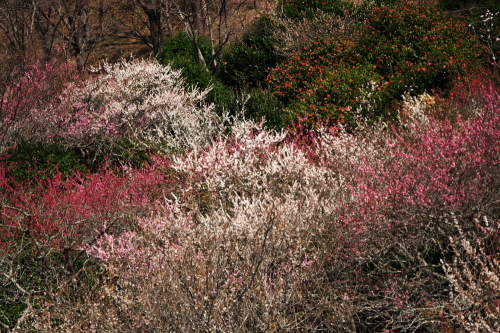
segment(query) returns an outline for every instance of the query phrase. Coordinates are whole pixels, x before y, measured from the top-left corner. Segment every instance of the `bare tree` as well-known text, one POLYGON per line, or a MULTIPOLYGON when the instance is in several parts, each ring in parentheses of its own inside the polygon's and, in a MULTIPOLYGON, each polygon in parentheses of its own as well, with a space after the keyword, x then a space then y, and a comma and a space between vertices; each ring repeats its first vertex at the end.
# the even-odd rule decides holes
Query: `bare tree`
POLYGON ((79 69, 83 69, 87 61, 89 52, 87 48, 90 41, 95 39, 97 31, 92 31, 92 9, 90 1, 78 0, 74 1, 50 0, 33 1, 34 11, 36 18, 36 28, 43 42, 43 46, 46 54, 51 56, 55 42, 66 44, 73 54, 79 69))
POLYGON ((140 28, 132 28, 134 35, 152 48, 155 55, 159 52, 165 39, 176 31, 185 30, 191 39, 197 51, 199 62, 207 69, 217 69, 219 57, 223 48, 239 28, 242 9, 254 5, 247 0, 238 1, 220 0, 128 0, 128 10, 134 11, 142 22, 142 27, 148 31, 148 35, 144 35, 140 28), (209 59, 201 51, 200 45, 202 37, 208 38, 211 45, 211 53, 209 59), (139 8, 141 13, 137 13, 139 8))
POLYGON ((218 60, 224 47, 236 33, 240 28, 244 27, 246 15, 252 15, 252 12, 243 10, 251 7, 255 4, 247 0, 236 1, 224 0, 172 0, 172 14, 183 24, 186 31, 193 42, 197 50, 200 63, 206 68, 211 68, 216 71, 219 65, 218 60), (200 43, 201 37, 208 37, 211 45, 211 50, 210 59, 206 59, 200 48, 200 43))
POLYGON ((0 48, 14 57, 32 57, 41 55, 46 62, 58 54, 57 48, 67 51, 66 55, 75 59, 77 65, 80 69, 84 68, 95 45, 106 33, 106 17, 115 3, 109 0, 77 0, 73 1, 57 0, 32 0, 28 1, 16 0, 0 0, 0 40, 5 41, 0 44, 0 48))
POLYGON ((117 11, 118 15, 114 20, 116 25, 117 30, 115 36, 121 38, 138 40, 143 44, 149 47, 156 54, 161 50, 161 46, 166 38, 172 35, 174 29, 172 25, 169 8, 169 2, 162 0, 117 0, 112 7, 117 11))
POLYGON ((32 42, 31 38, 33 29, 33 10, 30 2, 18 0, 0 0, 0 29, 2 41, 0 45, 1 48, 15 54, 24 56, 32 42))
POLYGON ((72 1, 60 0, 0 0, 0 49, 16 57, 23 56, 41 56, 46 62, 58 54, 57 50, 62 49, 67 58, 74 58, 78 67, 82 69, 86 66, 90 55, 98 43, 104 38, 117 38, 136 39, 149 46, 155 55, 160 51, 165 39, 180 30, 186 30, 197 50, 200 63, 207 69, 217 69, 219 57, 223 48, 238 29, 244 26, 242 16, 248 15, 242 8, 251 8, 250 15, 255 15, 254 4, 249 0, 232 1, 228 0, 76 0, 72 1), (209 38, 211 45, 211 52, 209 56, 203 54, 200 49, 202 37, 209 38))
POLYGON ((148 21, 148 28, 150 32, 150 37, 151 45, 155 54, 157 54, 160 50, 165 37, 165 31, 164 27, 166 22, 168 22, 168 16, 166 16, 167 10, 166 12, 167 3, 163 0, 133 0, 143 11, 147 17, 148 21))

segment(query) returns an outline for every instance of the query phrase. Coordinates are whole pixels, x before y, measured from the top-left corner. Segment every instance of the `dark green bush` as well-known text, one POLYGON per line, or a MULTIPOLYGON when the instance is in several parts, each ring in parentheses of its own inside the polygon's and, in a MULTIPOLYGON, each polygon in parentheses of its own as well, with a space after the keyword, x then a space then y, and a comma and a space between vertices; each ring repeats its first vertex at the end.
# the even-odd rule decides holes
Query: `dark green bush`
POLYGON ((270 68, 274 67, 280 62, 284 60, 279 54, 276 47, 276 41, 273 36, 273 29, 277 28, 270 18, 266 17, 262 17, 255 22, 239 40, 232 44, 224 54, 222 64, 220 70, 219 77, 224 84, 240 88, 245 87, 260 87, 269 73, 270 68))
MULTIPOLYGON (((200 61, 198 55, 197 50, 191 38, 184 32, 182 32, 168 39, 167 39, 163 46, 162 51, 157 55, 157 59, 160 63, 165 65, 169 64, 176 69, 182 69, 183 76, 188 86, 195 86, 203 89, 209 86, 215 78, 209 68, 205 68, 200 61)), ((205 59, 210 61, 211 57, 211 51, 210 42, 205 38, 200 38, 199 43, 200 49, 205 59)))
MULTIPOLYGON (((70 251, 62 253, 47 249, 42 246, 29 243, 29 238, 17 240, 22 247, 17 248, 18 253, 13 251, 8 254, 4 254, 4 261, 0 263, 0 270, 9 270, 13 277, 12 281, 2 275, 0 279, 0 327, 13 329, 27 307, 28 301, 34 309, 39 308, 41 302, 55 302, 82 301, 88 297, 95 296, 95 290, 101 284, 105 273, 103 268, 81 251, 70 251), (19 287, 29 292, 30 295, 20 292, 19 287), (7 260, 12 260, 9 268, 7 260), (13 281, 19 285, 14 285, 13 281)), ((1 328, 0 332, 5 332, 1 328)))
POLYGON ((376 72, 385 78, 398 88, 393 91, 399 95, 406 90, 412 90, 417 94, 427 90, 437 89, 446 92, 451 88, 451 83, 454 78, 480 66, 483 62, 485 53, 465 23, 457 20, 439 11, 435 8, 425 6, 412 2, 389 7, 379 7, 369 16, 366 28, 362 33, 353 56, 369 62, 376 66, 376 72))
POLYGON ((466 24, 433 8, 412 2, 405 2, 390 6, 377 7, 368 15, 365 27, 356 39, 343 41, 339 38, 316 40, 310 47, 295 55, 291 60, 276 67, 269 76, 270 89, 288 106, 286 116, 288 122, 328 120, 339 121, 352 124, 361 118, 365 120, 392 119, 396 116, 394 108, 401 100, 401 96, 407 92, 417 95, 427 91, 437 91, 445 94, 451 89, 454 79, 479 68, 485 63, 485 48, 480 45, 466 24), (363 98, 361 89, 373 83, 375 88, 368 102, 363 98))
POLYGON ((342 16, 347 12, 352 11, 354 7, 353 3, 349 1, 337 0, 282 0, 278 3, 281 10, 281 15, 288 18, 297 19, 312 18, 319 11, 330 13, 342 16))
MULTIPOLYGON (((157 59, 160 63, 165 65, 170 64, 173 68, 182 70, 182 75, 186 82, 187 87, 196 87, 201 89, 212 88, 211 92, 206 96, 206 102, 211 103, 215 103, 217 111, 222 112, 226 107, 230 95, 227 90, 227 88, 214 74, 215 68, 206 67, 201 63, 195 46, 192 40, 184 31, 170 38, 164 43, 162 51, 157 55, 157 59)), ((199 43, 200 49, 206 61, 208 61, 208 66, 211 62, 211 48, 209 40, 205 38, 200 38, 199 43)))
POLYGON ((65 175, 69 175, 75 171, 84 171, 87 169, 85 160, 83 156, 74 150, 68 150, 56 143, 51 144, 47 144, 39 142, 29 142, 23 140, 14 147, 7 151, 4 160, 13 166, 11 174, 17 181, 25 181, 39 177, 43 178, 52 176, 58 171, 65 175))
POLYGON ((309 122, 315 122, 325 120, 340 122, 354 126, 358 122, 366 119, 373 120, 388 116, 389 108, 392 98, 389 84, 375 70, 371 64, 367 63, 355 65, 350 65, 343 63, 339 63, 325 70, 322 76, 312 83, 309 89, 305 90, 287 110, 287 115, 291 122, 298 120, 309 122))
POLYGON ((305 48, 302 52, 295 54, 287 61, 280 64, 271 71, 267 79, 270 89, 286 106, 291 103, 301 94, 310 87, 310 84, 320 77, 327 67, 335 63, 350 59, 344 54, 355 45, 349 40, 342 37, 337 37, 325 36, 325 38, 312 41, 309 47, 305 48))
MULTIPOLYGON (((13 329, 17 321, 21 316, 23 311, 27 308, 26 299, 26 295, 22 294, 17 286, 3 276, 0 276, 0 305, 0 322, 2 326, 13 329)), ((43 283, 43 279, 38 272, 43 272, 44 268, 42 264, 42 260, 34 253, 34 249, 30 248, 26 248, 25 250, 20 252, 17 257, 13 258, 13 264, 17 264, 16 281, 25 290, 41 289, 44 287, 43 283)), ((1 264, 0 262, 0 269, 7 268, 1 264)))
POLYGON ((465 10, 455 12, 462 14, 461 18, 465 20, 469 25, 469 27, 477 38, 488 50, 489 59, 497 68, 497 70, 500 69, 500 2, 491 0, 482 0, 469 5, 465 10))
POLYGON ((500 5, 497 0, 439 0, 438 3, 439 8, 443 10, 453 11, 462 10, 466 11, 470 10, 474 8, 495 10, 494 9, 499 7, 500 5))
MULTIPOLYGON (((16 301, 12 301, 6 300, 1 302, 0 303, 0 322, 2 326, 7 327, 11 329, 14 328, 17 321, 27 307, 27 306, 22 300, 16 301)), ((9 298, 8 293, 4 298, 9 298)))
POLYGON ((151 154, 159 152, 163 147, 152 147, 144 148, 143 144, 138 144, 127 138, 122 138, 116 146, 112 148, 109 152, 105 154, 88 151, 86 162, 88 168, 94 173, 104 166, 109 165, 125 165, 133 167, 140 167, 149 162, 151 154))
POLYGON ((246 113, 248 117, 257 121, 264 120, 264 126, 271 129, 282 129, 286 124, 283 112, 285 105, 273 94, 267 90, 255 89, 249 92, 249 98, 246 105, 246 113))

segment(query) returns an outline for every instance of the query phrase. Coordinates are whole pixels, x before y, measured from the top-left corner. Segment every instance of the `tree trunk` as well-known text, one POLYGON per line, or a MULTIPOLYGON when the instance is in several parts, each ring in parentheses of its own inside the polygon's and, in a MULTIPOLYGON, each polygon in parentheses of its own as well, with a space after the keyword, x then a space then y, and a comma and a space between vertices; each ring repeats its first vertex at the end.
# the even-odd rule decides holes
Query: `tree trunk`
POLYGON ((147 9, 143 8, 143 9, 148 17, 150 28, 152 43, 153 51, 155 55, 159 53, 161 49, 162 44, 164 40, 162 22, 162 16, 160 10, 157 8, 153 8, 147 9))

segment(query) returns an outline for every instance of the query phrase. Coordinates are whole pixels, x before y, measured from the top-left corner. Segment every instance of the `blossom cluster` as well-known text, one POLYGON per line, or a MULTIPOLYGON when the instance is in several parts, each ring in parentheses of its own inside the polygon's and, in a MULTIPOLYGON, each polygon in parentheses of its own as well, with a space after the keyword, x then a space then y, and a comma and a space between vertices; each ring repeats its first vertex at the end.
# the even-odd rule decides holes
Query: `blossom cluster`
MULTIPOLYGON (((311 130, 268 131, 261 124, 237 118, 226 132, 221 131, 222 121, 203 102, 203 93, 181 87, 177 72, 146 62, 105 66, 104 73, 86 79, 88 86, 73 84, 50 104, 59 121, 46 126, 57 126, 59 139, 70 147, 85 148, 84 142, 104 151, 120 144, 119 135, 144 145, 165 144, 175 150, 151 155, 142 166, 108 165, 93 172, 51 176, 37 182, 22 182, 13 178, 8 163, 0 163, 0 283, 6 287, 0 301, 20 313, 13 324, 0 318, 3 325, 15 331, 106 332, 177 331, 181 332, 360 331, 448 331, 458 327, 477 332, 498 330, 498 213, 500 174, 500 92, 494 83, 475 79, 467 88, 457 86, 453 99, 425 94, 405 97, 398 127, 384 123, 356 128, 323 125, 311 130), (149 73, 142 78, 141 68, 149 73)), ((378 87, 370 81, 362 93, 367 96, 378 87)))
MULTIPOLYGON (((131 233, 106 233, 86 249, 89 254, 101 260, 110 274, 118 277, 119 289, 107 291, 113 301, 130 315, 137 331, 160 326, 166 329, 209 330, 224 327, 229 333, 251 321, 252 327, 264 331, 277 327, 287 331, 314 330, 320 327, 340 327, 344 330, 366 326, 380 330, 397 331, 422 327, 435 330, 449 328, 452 322, 468 327, 497 327, 493 317, 495 302, 485 305, 487 317, 481 317, 481 308, 474 308, 474 315, 463 317, 463 307, 454 307, 454 300, 462 302, 473 297, 464 286, 467 280, 448 260, 449 244, 457 254, 461 245, 455 239, 461 235, 449 218, 451 214, 461 217, 461 229, 473 226, 467 218, 476 209, 489 210, 496 205, 498 165, 500 130, 497 110, 500 100, 498 91, 483 86, 482 94, 488 95, 481 112, 467 119, 461 118, 454 123, 434 118, 425 111, 434 102, 424 95, 410 105, 416 114, 425 115, 409 119, 407 128, 380 127, 353 135, 339 128, 323 128, 306 139, 288 137, 286 133, 267 131, 252 122, 236 123, 231 136, 214 142, 201 151, 174 158, 171 168, 186 181, 179 190, 163 196, 163 209, 152 216, 138 219, 139 229, 131 233), (319 317, 306 305, 321 302, 323 316, 319 317), (435 270, 442 265, 447 273, 448 280, 435 270), (449 243, 443 242, 448 236, 452 237, 449 243), (141 313, 150 314, 146 320, 141 313), (356 322, 359 317, 368 319, 356 322)), ((491 296, 490 284, 498 278, 497 264, 486 251, 495 251, 497 244, 483 245, 483 250, 474 252, 463 243, 466 254, 481 257, 474 265, 480 265, 489 279, 476 279, 477 289, 491 296)), ((461 255, 462 265, 469 265, 468 258, 461 255)))
MULTIPOLYGON (((43 105, 28 106, 16 113, 11 112, 2 120, 8 128, 6 143, 20 137, 26 140, 41 142, 57 142, 68 148, 75 148, 96 153, 122 153, 125 149, 162 150, 185 150, 203 146, 223 130, 223 119, 214 112, 213 105, 205 103, 204 99, 210 89, 201 90, 186 87, 179 71, 167 66, 163 66, 154 61, 143 60, 113 64, 104 64, 87 78, 69 83, 58 95, 52 86, 52 82, 42 77, 33 83, 40 95, 50 94, 50 101, 45 95, 43 105)), ((46 70, 47 73, 57 72, 57 68, 46 70)))

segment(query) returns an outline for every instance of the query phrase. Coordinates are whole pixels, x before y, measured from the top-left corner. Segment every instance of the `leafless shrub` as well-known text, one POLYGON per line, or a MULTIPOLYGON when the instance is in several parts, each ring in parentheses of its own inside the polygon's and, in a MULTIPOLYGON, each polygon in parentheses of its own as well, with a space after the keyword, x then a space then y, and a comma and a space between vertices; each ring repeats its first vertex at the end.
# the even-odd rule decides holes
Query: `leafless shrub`
POLYGON ((137 214, 135 227, 118 232, 104 229, 93 242, 82 245, 88 256, 99 262, 103 270, 100 281, 89 283, 87 298, 62 297, 56 286, 67 284, 54 282, 46 298, 51 304, 27 312, 18 326, 19 330, 74 332, 102 331, 151 332, 164 331, 187 332, 435 332, 459 329, 482 331, 498 329, 498 291, 497 228, 496 219, 498 215, 498 147, 491 143, 498 141, 498 94, 489 92, 480 114, 453 122, 436 119, 426 112, 432 101, 420 97, 406 107, 413 108, 404 128, 366 127, 355 135, 334 127, 292 138, 285 133, 264 130, 260 125, 242 121, 235 124, 230 135, 211 142, 206 146, 174 157, 169 166, 159 157, 151 167, 161 174, 169 174, 174 186, 165 181, 153 204, 147 203, 149 214, 137 214), (483 223, 471 223, 471 217, 478 212, 495 217, 483 223), (457 224, 448 222, 453 213, 457 224), (455 254, 457 263, 448 261, 455 254))
POLYGON ((450 295, 454 319, 469 332, 498 332, 500 328, 500 261, 498 255, 499 246, 498 237, 500 226, 499 221, 491 220, 487 217, 475 218, 472 228, 466 231, 462 228, 463 222, 453 215, 452 221, 458 232, 458 236, 450 237, 450 242, 453 249, 454 257, 452 261, 443 261, 443 268, 453 289, 450 295))
POLYGON ((277 16, 273 18, 279 28, 275 30, 274 36, 278 43, 278 51, 285 56, 289 56, 306 48, 318 38, 323 36, 335 36, 352 37, 357 31, 359 24, 354 18, 348 16, 342 17, 329 13, 319 12, 313 19, 304 19, 300 20, 284 18, 277 16))

